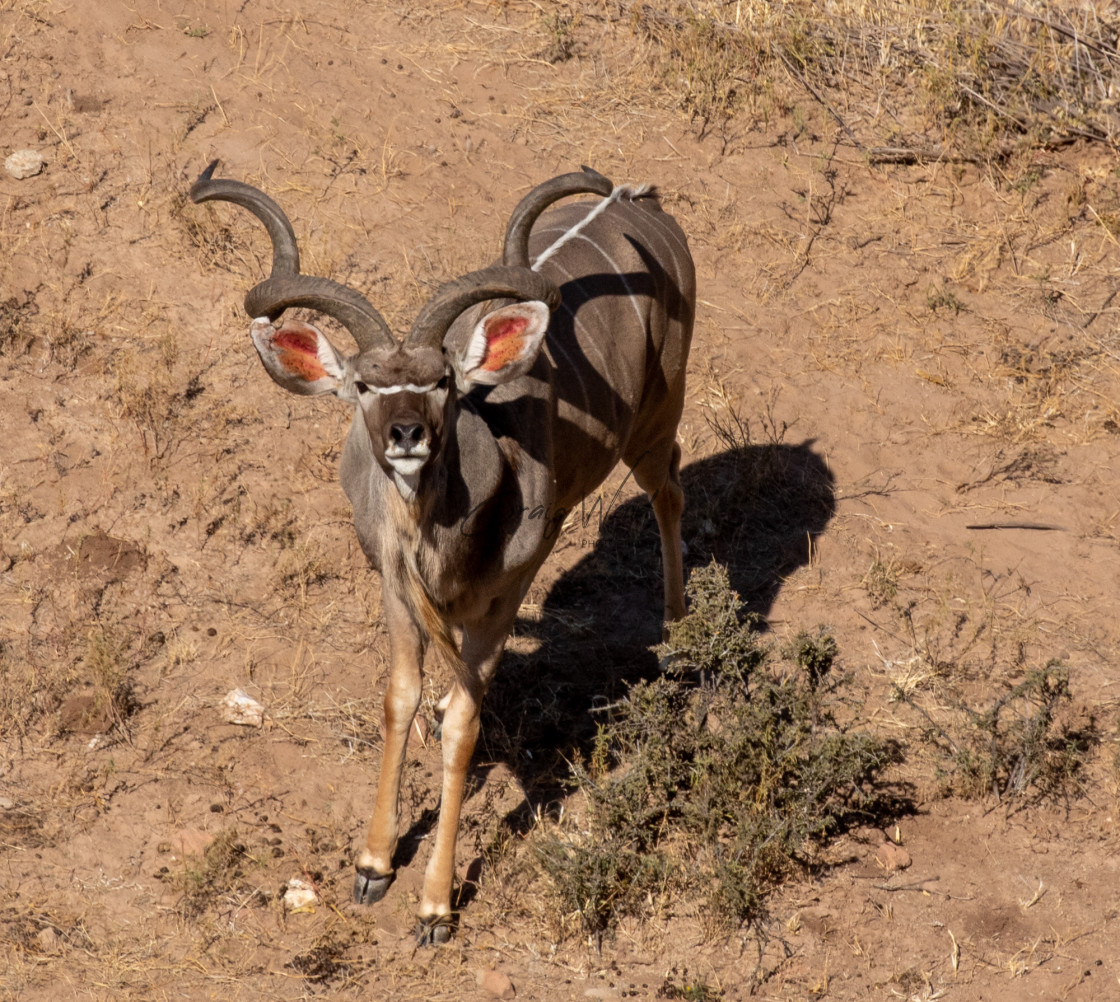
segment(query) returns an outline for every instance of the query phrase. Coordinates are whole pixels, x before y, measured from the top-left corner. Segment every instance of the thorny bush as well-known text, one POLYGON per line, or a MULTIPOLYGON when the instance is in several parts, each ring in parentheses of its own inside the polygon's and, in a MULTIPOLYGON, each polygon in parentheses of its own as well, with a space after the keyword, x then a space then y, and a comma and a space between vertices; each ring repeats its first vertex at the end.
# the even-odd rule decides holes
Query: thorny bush
POLYGON ((980 798, 991 796, 1010 805, 1021 806, 1045 800, 1067 800, 1081 791, 1086 761, 1101 739, 1094 718, 1075 720, 1068 714, 1072 704, 1068 668, 1053 659, 1042 667, 1029 670, 1023 680, 994 701, 987 709, 977 710, 961 704, 947 714, 934 715, 898 689, 895 697, 923 716, 925 737, 946 756, 941 776, 947 793, 980 798))
POLYGON ((837 646, 828 634, 800 636, 783 656, 762 641, 755 617, 746 615, 723 567, 713 564, 694 573, 689 585, 691 613, 671 627, 661 651, 667 666, 656 679, 635 683, 625 698, 608 708, 589 761, 573 766, 574 783, 587 799, 579 830, 563 830, 542 840, 537 847, 566 915, 577 915, 582 932, 601 937, 624 914, 648 910, 649 899, 705 904, 710 934, 762 918, 766 894, 787 874, 810 866, 828 839, 851 826, 880 819, 895 807, 880 774, 902 757, 898 745, 849 726, 859 715, 845 702, 846 679, 831 673, 837 646))

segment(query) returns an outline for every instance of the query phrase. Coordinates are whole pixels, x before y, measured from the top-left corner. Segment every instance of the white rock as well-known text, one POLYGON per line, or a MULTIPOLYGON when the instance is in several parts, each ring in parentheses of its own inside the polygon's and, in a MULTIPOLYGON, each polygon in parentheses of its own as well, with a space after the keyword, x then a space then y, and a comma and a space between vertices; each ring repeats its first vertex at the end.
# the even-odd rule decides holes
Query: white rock
POLYGON ((264 708, 260 703, 253 699, 240 689, 235 689, 227 694, 220 705, 223 713, 223 718, 226 722, 234 724, 259 727, 263 724, 264 708))
POLYGON ((288 912, 310 912, 314 911, 319 898, 313 886, 300 878, 293 877, 289 880, 283 895, 283 905, 288 912))
POLYGON ((25 179, 39 174, 43 169, 45 162, 42 156, 37 151, 25 149, 17 151, 8 156, 5 161, 5 169, 9 174, 18 179, 25 179))

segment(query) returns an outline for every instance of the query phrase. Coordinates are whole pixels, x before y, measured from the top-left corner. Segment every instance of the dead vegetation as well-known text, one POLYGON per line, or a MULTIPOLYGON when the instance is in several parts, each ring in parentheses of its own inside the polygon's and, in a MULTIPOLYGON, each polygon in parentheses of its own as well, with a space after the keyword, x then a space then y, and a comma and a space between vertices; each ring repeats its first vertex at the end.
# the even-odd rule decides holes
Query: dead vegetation
POLYGON ((266 904, 269 896, 251 883, 251 873, 259 865, 242 841, 236 828, 229 828, 218 833, 202 853, 189 854, 175 873, 169 870, 163 876, 179 894, 178 907, 183 916, 189 919, 196 919, 208 912, 221 912, 229 909, 232 896, 258 905, 266 904))
POLYGON ((950 159, 1000 159, 1021 146, 1064 144, 1081 138, 1113 145, 1120 133, 1115 93, 1120 81, 1119 22, 1099 5, 1038 2, 1014 4, 991 0, 963 7, 938 0, 912 0, 899 4, 840 2, 826 6, 795 0, 776 3, 687 1, 664 4, 626 4, 624 15, 664 53, 663 87, 696 122, 702 134, 713 130, 727 137, 739 115, 764 125, 784 114, 797 101, 789 85, 802 89, 843 130, 842 144, 855 147, 872 162, 915 162, 950 159))
POLYGON ((896 686, 895 697, 918 715, 925 740, 931 743, 942 757, 937 777, 946 794, 993 800, 1018 810, 1046 799, 1067 805, 1086 791, 1088 767, 1102 738, 1092 713, 1071 714, 1072 701, 1068 670, 1056 661, 1027 671, 1024 679, 980 711, 961 702, 928 706, 927 701, 896 686))

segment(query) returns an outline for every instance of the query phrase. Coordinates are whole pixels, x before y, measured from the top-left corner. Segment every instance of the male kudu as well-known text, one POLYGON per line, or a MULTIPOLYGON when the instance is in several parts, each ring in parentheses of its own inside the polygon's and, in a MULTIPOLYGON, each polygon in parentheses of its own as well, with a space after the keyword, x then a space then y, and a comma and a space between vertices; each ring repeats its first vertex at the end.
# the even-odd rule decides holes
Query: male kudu
POLYGON ((419 910, 421 942, 445 942, 451 934, 454 850, 466 775, 479 730, 480 705, 526 591, 556 541, 565 514, 600 485, 621 458, 652 500, 662 543, 665 617, 684 615, 678 427, 696 302, 694 268, 684 235, 650 189, 617 186, 590 169, 554 178, 529 192, 511 215, 501 262, 446 283, 420 311, 408 334, 399 341, 362 293, 331 280, 301 275, 295 233, 280 206, 254 187, 213 177, 215 161, 190 190, 194 202, 217 199, 242 205, 264 222, 273 246, 272 274, 246 295, 252 340, 269 375, 286 390, 300 394, 332 393, 355 408, 339 469, 362 549, 382 577, 391 666, 385 700, 385 740, 375 807, 365 846, 357 858, 355 901, 379 901, 391 882, 399 825, 398 802, 407 737, 421 698, 421 671, 426 645, 432 642, 455 672, 442 723, 443 781, 439 819, 419 910), (290 319, 276 326, 281 313, 296 306, 318 311, 341 321, 357 342, 357 354, 342 355, 314 325, 290 319), (598 194, 600 201, 570 203, 541 215, 552 202, 577 193, 598 194))

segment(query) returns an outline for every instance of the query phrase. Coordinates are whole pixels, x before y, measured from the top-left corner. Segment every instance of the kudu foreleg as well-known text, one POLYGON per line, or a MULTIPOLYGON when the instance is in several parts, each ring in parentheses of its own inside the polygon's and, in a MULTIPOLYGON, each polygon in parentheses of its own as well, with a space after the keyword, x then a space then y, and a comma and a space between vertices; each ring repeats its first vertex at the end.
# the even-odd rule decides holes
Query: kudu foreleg
POLYGON ((421 699, 422 687, 421 669, 424 647, 420 634, 404 607, 391 593, 385 592, 385 609, 390 635, 390 673, 384 703, 385 728, 382 758, 375 805, 364 849, 358 856, 353 898, 360 904, 372 904, 383 897, 393 878, 393 857, 399 836, 399 796, 409 733, 421 699))
POLYGON ((442 725, 443 775, 439 817, 431 855, 426 871, 420 907, 418 937, 423 944, 446 942, 450 937, 452 916, 451 897, 455 871, 455 847, 468 771, 479 731, 480 721, 481 691, 472 692, 456 681, 451 690, 442 725))
POLYGON ((456 677, 446 698, 442 724, 443 778, 439 818, 431 856, 427 867, 419 912, 418 940, 421 944, 444 943, 450 938, 453 921, 451 900, 455 871, 455 848, 468 771, 479 733, 481 703, 501 656, 505 642, 526 588, 526 583, 493 609, 484 624, 463 629, 462 662, 457 666, 456 677))

